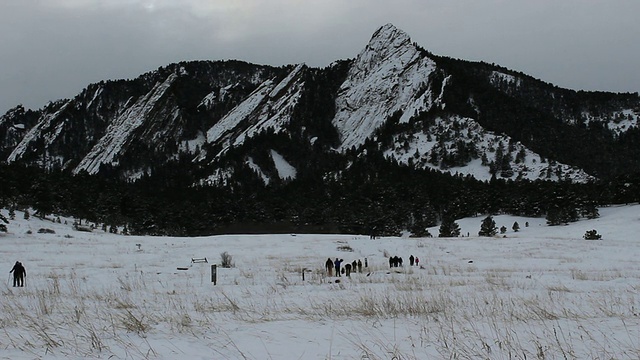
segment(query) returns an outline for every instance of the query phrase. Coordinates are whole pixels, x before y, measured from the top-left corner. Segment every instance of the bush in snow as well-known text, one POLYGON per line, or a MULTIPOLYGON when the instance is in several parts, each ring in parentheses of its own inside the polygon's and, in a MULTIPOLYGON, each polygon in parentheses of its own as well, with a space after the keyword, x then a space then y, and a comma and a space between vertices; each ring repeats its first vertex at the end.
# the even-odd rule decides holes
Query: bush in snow
POLYGON ((587 230, 583 237, 586 240, 599 240, 601 239, 601 235, 596 232, 598 231, 594 230, 587 230))
POLYGON ((221 267, 225 268, 229 268, 233 267, 232 257, 229 253, 225 251, 220 254, 221 258, 221 267))

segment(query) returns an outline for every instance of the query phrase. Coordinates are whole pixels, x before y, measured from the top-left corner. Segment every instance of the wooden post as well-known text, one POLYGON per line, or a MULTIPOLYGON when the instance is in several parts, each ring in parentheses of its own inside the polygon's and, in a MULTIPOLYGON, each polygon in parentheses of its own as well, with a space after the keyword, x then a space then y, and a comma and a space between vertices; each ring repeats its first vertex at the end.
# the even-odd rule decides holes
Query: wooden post
POLYGON ((217 283, 217 265, 213 264, 212 266, 211 264, 211 282, 213 282, 215 286, 217 283))
POLYGON ((302 281, 305 281, 305 270, 303 267, 302 272, 302 281))

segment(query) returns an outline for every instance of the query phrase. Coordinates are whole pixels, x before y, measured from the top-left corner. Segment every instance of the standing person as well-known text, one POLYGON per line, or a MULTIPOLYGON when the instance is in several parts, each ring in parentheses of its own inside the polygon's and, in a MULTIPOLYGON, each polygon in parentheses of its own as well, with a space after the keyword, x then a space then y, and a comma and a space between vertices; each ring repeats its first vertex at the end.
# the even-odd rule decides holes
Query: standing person
POLYGON ((332 274, 334 266, 334 264, 333 262, 329 257, 325 263, 325 266, 327 273, 329 277, 333 276, 332 274))
POLYGON ((409 259, 410 263, 410 266, 414 266, 414 260, 415 260, 413 255, 410 255, 409 259))
POLYGON ((389 264, 390 268, 392 268, 394 263, 394 258, 390 256, 389 259, 389 264))
POLYGON ((341 259, 336 258, 334 264, 336 275, 337 276, 339 277, 341 273, 341 264, 343 260, 341 259))
POLYGON ((21 262, 17 261, 16 262, 11 271, 9 272, 14 274, 13 288, 14 287, 18 287, 16 286, 23 287, 24 285, 24 278, 26 275, 26 270, 22 264, 21 262))
POLYGON ((416 266, 419 266, 419 258, 417 257, 416 256, 415 261, 416 266))
POLYGON ((358 259, 357 264, 358 272, 361 273, 362 273, 362 263, 360 259, 358 259))

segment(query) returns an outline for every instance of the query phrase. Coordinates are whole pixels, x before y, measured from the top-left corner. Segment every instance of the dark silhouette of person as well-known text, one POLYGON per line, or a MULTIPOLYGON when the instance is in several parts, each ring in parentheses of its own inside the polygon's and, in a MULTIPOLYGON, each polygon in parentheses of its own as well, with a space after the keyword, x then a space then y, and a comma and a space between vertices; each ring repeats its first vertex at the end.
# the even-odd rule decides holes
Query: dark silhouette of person
POLYGON ((357 262, 355 259, 351 264, 352 271, 355 273, 357 268, 357 262))
POLYGON ((400 258, 398 256, 394 256, 393 259, 393 267, 398 267, 400 262, 400 258))
POLYGON ((26 270, 22 264, 22 263, 18 261, 17 260, 15 264, 10 272, 14 274, 13 288, 14 287, 23 287, 24 285, 24 278, 26 275, 26 270))
POLYGON ((341 272, 341 264, 343 260, 341 259, 336 258, 334 262, 335 271, 337 276, 340 276, 341 272))
POLYGON ((362 264, 361 260, 358 259, 357 264, 358 272, 361 273, 362 273, 362 264))
POLYGON ((331 277, 333 272, 334 264, 333 262, 329 257, 325 263, 325 266, 328 276, 331 277))
POLYGON ((419 261, 420 261, 418 257, 417 258, 416 256, 415 261, 416 266, 419 266, 419 261))
POLYGON ((414 264, 414 256, 412 255, 411 254, 409 258, 410 264, 410 266, 413 266, 414 264))
POLYGON ((398 266, 401 267, 403 266, 403 261, 402 257, 398 257, 398 266))
POLYGON ((348 277, 350 277, 352 266, 350 263, 347 263, 345 266, 345 275, 348 277))
POLYGON ((392 268, 394 264, 394 259, 393 257, 389 257, 389 264, 390 268, 392 268))

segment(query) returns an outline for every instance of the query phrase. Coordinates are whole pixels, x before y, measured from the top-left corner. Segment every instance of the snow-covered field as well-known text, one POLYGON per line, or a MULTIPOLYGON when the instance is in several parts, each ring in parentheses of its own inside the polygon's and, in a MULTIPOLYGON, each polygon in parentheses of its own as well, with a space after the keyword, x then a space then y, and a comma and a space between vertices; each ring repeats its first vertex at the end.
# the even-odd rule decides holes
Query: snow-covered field
MULTIPOLYGON (((483 217, 457 220, 466 238, 383 238, 372 240, 366 235, 235 235, 194 238, 140 237, 109 234, 97 229, 90 233, 73 230, 72 226, 34 218, 25 221, 20 211, 0 239, 0 263, 5 265, 7 279, 0 298, 0 359, 391 359, 640 359, 640 205, 600 207, 601 218, 548 228, 543 219, 495 216, 496 224, 510 230, 493 238, 476 237, 483 217), (368 267, 350 277, 328 278, 322 270, 327 257, 367 261, 368 267), (27 268, 26 288, 13 288, 9 271, 17 259, 27 268), (232 256, 234 268, 217 268, 217 285, 211 282, 211 264, 220 263, 223 251, 232 256), (404 257, 404 268, 388 268, 389 255, 404 257), (602 235, 602 240, 587 241, 581 237, 592 228, 602 235), (409 255, 419 256, 421 267, 409 266, 409 255), (207 257, 208 263, 191 263, 191 259, 207 257), (515 220, 521 226, 519 233, 511 230, 515 220), (40 228, 52 229, 54 234, 37 233, 40 228)), ((437 227, 429 231, 437 236, 437 227)))

